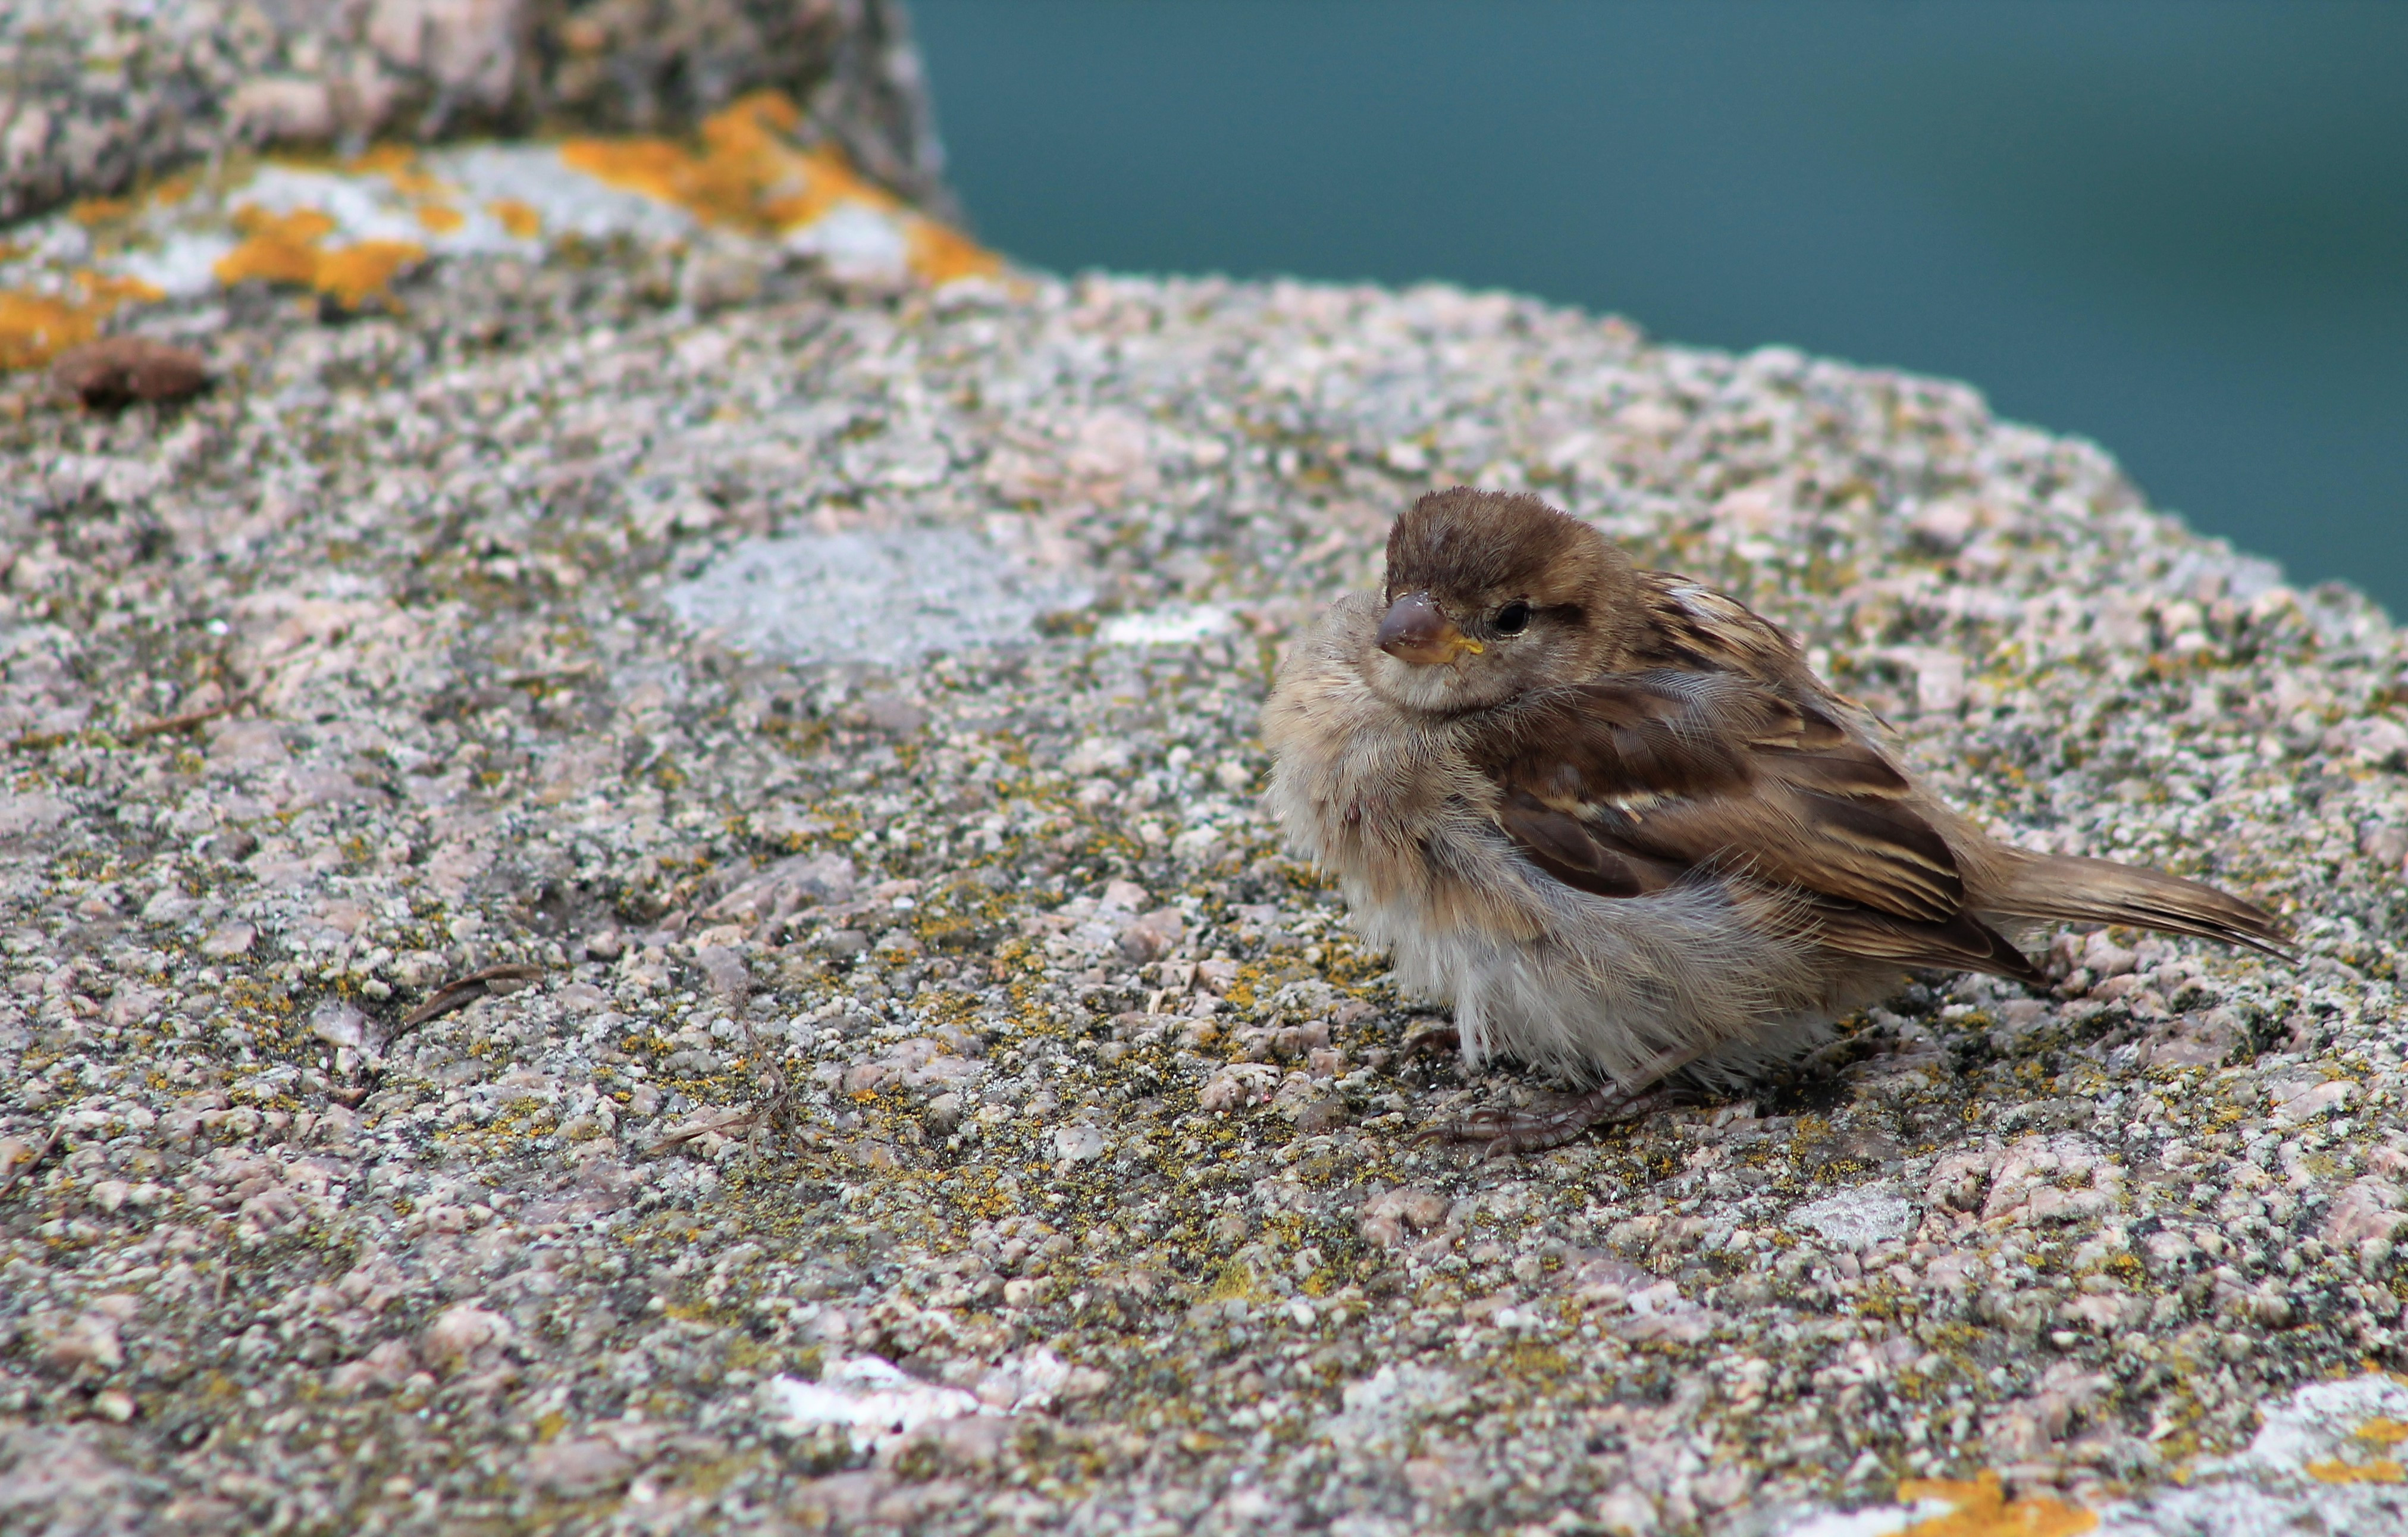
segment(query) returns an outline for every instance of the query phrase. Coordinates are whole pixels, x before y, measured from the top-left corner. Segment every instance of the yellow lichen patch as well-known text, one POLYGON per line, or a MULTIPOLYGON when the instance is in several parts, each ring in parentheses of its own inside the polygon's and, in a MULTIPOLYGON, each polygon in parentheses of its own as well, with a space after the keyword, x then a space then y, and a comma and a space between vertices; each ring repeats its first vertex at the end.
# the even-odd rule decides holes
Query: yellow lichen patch
POLYGON ((131 199, 104 197, 79 200, 69 208, 69 217, 77 223, 89 227, 126 218, 135 212, 136 205, 131 199))
POLYGON ((367 240, 327 251, 320 243, 336 226, 332 218, 320 210, 303 208, 280 216, 251 204, 236 210, 235 223, 247 238, 213 266, 217 280, 229 285, 251 279, 310 287, 354 309, 372 298, 390 301, 389 284, 402 269, 426 258, 425 248, 414 242, 385 239, 367 240))
POLYGON ((1233 1260, 1224 1266, 1206 1294, 1211 1300, 1230 1300, 1265 1301, 1273 1296, 1264 1286, 1252 1266, 1241 1261, 1233 1260))
POLYGON ((800 154, 799 180, 792 179, 762 203, 762 212, 773 228, 782 231, 808 227, 843 203, 855 203, 883 212, 896 211, 900 204, 891 194, 857 175, 839 148, 824 144, 800 154))
POLYGON ((2408 1440, 2408 1424, 2386 1418, 2376 1418, 2361 1426, 2354 1432, 2357 1438, 2380 1445, 2393 1445, 2408 1440))
POLYGON ((907 261, 915 274, 934 286, 962 279, 996 276, 1003 267, 998 255, 944 224, 924 219, 914 219, 907 231, 907 261))
POLYGON ((608 183, 670 202, 683 203, 681 173, 694 158, 680 147, 663 139, 635 138, 615 140, 577 139, 565 142, 560 152, 565 164, 608 183))
POLYGON ((810 227, 841 205, 852 204, 892 217, 905 227, 908 265, 932 284, 998 272, 1001 259, 956 231, 908 210, 894 194, 859 174, 839 148, 830 143, 801 149, 791 139, 803 116, 791 99, 774 90, 750 93, 703 122, 697 148, 664 138, 575 139, 562 145, 563 162, 603 181, 680 206, 708 223, 761 234, 782 234, 810 227))
POLYGON ((351 309, 357 309, 372 297, 390 302, 389 284, 403 270, 425 259, 426 248, 410 241, 382 239, 363 241, 324 253, 319 261, 311 286, 351 309))
POLYGON ((2408 1481, 2408 1473, 2398 1461, 2389 1459, 2359 1464, 2346 1463, 2336 1459, 2309 1463, 2304 1470, 2311 1477, 2328 1484, 2378 1483, 2390 1485, 2408 1481))
POLYGON ((827 194, 812 189, 813 157, 794 147, 787 136, 802 119, 799 108, 780 92, 753 92, 704 122, 698 149, 665 138, 575 139, 562 145, 563 162, 609 183, 682 207, 707 222, 767 233, 793 222, 789 211, 827 194))
POLYGON ((1986 1472, 1971 1482, 1945 1480, 1908 1480, 1899 1485, 1900 1501, 1939 1500, 1955 1507, 1946 1515, 1931 1517, 1907 1528, 1900 1537, 2069 1537, 2093 1530, 2100 1520, 2094 1512, 2042 1495, 2008 1501, 1997 1473, 1986 1472))
POLYGON ((414 212, 421 225, 431 233, 440 235, 458 230, 466 222, 466 216, 454 208, 439 203, 421 204, 414 212))
POLYGON ((156 300, 162 292, 140 280, 86 271, 75 274, 79 297, 23 291, 0 291, 0 371, 41 367, 64 350, 93 338, 102 321, 123 302, 156 300))
POLYGON ((229 285, 251 280, 308 285, 313 282, 321 254, 318 244, 337 226, 333 218, 320 210, 305 208, 278 215, 252 203, 236 208, 232 223, 246 238, 212 266, 218 281, 229 285))
POLYGON ((415 197, 434 196, 446 190, 442 183, 425 170, 414 148, 399 143, 385 143, 373 146, 345 164, 345 168, 353 172, 383 175, 402 194, 415 197))
POLYGON ((500 198, 487 202, 486 208, 501 224, 506 232, 514 238, 526 239, 535 237, 541 231, 541 218, 538 209, 522 200, 510 198, 500 198))
POLYGON ((126 302, 153 302, 165 297, 164 291, 142 279, 87 270, 76 273, 74 280, 84 292, 86 304, 105 313, 126 302))

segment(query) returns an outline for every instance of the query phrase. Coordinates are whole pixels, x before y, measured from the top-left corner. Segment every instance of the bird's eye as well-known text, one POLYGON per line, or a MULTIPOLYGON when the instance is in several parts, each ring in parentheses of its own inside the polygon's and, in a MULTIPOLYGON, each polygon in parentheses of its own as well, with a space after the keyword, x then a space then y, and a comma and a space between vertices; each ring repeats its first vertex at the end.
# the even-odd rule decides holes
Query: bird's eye
POLYGON ((1499 634, 1512 635, 1520 633, 1527 627, 1531 614, 1530 605, 1524 601, 1517 600, 1508 604, 1498 610, 1492 621, 1493 628, 1499 634))

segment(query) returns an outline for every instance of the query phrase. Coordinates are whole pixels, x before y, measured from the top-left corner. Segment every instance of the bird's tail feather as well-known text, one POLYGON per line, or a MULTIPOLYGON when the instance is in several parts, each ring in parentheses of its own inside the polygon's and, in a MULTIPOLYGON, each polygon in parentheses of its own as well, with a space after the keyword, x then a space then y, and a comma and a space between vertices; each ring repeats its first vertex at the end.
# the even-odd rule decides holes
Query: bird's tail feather
POLYGON ((2014 918, 2114 924, 2215 940, 2282 958, 2289 956, 2287 930, 2276 916, 2207 884, 2151 869, 2101 859, 2076 856, 2028 855, 2010 870, 1999 892, 1984 902, 1985 911, 2014 918))

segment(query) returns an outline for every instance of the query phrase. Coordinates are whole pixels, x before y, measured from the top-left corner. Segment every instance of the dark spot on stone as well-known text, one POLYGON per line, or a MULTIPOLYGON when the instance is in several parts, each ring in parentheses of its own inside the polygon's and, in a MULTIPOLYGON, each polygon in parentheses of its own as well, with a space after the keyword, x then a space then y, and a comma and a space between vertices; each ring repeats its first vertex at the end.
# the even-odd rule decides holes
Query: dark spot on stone
POLYGON ((118 409, 134 402, 178 399, 197 393, 208 380, 205 362, 196 352, 140 337, 123 336, 102 338, 65 350, 54 362, 50 375, 59 387, 76 395, 88 409, 118 409))

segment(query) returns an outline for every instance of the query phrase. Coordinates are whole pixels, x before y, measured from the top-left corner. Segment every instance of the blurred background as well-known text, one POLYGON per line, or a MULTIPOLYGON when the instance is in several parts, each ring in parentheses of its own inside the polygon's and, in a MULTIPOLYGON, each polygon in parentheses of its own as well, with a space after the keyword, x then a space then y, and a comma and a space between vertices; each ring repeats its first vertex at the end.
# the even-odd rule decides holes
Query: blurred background
POLYGON ((2340 577, 2408 616, 2408 4, 2383 0, 913 0, 954 182, 983 238, 1034 266, 1499 286, 1629 317, 1659 338, 1742 350, 1769 343, 1973 381, 2001 415, 2100 440, 2158 505, 2283 564, 2300 584, 2340 577))

